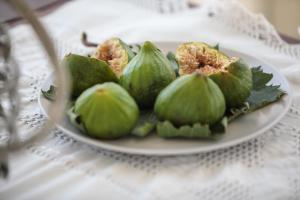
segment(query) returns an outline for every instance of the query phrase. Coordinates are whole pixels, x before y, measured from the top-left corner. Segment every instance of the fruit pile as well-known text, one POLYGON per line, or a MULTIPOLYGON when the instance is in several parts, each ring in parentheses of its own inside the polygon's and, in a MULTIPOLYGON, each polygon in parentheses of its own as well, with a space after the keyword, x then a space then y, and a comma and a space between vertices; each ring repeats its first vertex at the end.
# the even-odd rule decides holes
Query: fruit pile
POLYGON ((71 122, 87 134, 93 137, 103 139, 115 139, 131 134, 144 136, 151 132, 156 132, 159 136, 164 137, 211 138, 217 133, 225 131, 228 115, 233 109, 244 108, 246 100, 250 96, 253 86, 252 70, 241 58, 229 57, 216 48, 201 42, 191 42, 180 44, 176 50, 175 55, 171 53, 166 57, 153 43, 146 41, 142 46, 135 50, 118 38, 112 38, 99 45, 92 56, 84 56, 72 54, 66 55, 63 61, 64 66, 69 69, 72 81, 71 97, 74 103, 68 114, 71 122))

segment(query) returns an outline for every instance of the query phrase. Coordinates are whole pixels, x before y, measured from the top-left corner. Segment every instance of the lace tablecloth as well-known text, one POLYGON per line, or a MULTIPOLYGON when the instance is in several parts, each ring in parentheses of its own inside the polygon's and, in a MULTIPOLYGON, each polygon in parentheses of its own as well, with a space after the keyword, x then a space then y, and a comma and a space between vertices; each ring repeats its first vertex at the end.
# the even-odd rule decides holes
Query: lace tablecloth
MULTIPOLYGON (((53 130, 44 140, 28 146, 22 151, 14 153, 10 158, 11 176, 9 181, 1 181, 0 186, 0 199, 138 199, 241 199, 245 200, 264 199, 284 199, 295 200, 300 199, 300 81, 300 46, 287 44, 281 40, 273 27, 262 16, 251 13, 235 1, 207 1, 201 8, 189 10, 179 1, 172 6, 175 1, 117 1, 83 0, 69 3, 43 19, 55 41, 58 52, 61 57, 69 51, 80 53, 88 51, 79 44, 80 31, 87 31, 93 41, 101 41, 112 36, 118 36, 130 43, 144 40, 159 41, 180 41, 199 40, 248 53, 271 63, 286 75, 294 91, 293 105, 286 116, 270 130, 253 140, 226 149, 193 155, 162 157, 128 155, 95 148, 76 141, 58 130, 53 130)), ((47 62, 34 35, 26 25, 20 25, 11 29, 16 58, 22 71, 21 90, 23 110, 19 118, 20 131, 25 135, 39 127, 45 119, 38 106, 37 101, 41 85, 47 76, 51 73, 47 66, 47 62)))

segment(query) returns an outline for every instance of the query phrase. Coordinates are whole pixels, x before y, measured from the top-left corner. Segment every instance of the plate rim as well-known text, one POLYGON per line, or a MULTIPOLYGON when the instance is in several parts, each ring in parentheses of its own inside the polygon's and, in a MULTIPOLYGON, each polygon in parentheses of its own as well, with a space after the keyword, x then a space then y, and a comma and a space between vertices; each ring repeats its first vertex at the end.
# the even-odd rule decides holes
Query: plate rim
MULTIPOLYGON (((177 150, 171 149, 173 150, 168 149, 160 150, 153 149, 149 150, 145 149, 130 148, 119 146, 113 144, 109 144, 104 141, 89 137, 82 136, 75 133, 65 128, 59 124, 55 124, 56 127, 76 140, 89 145, 93 145, 95 147, 100 148, 111 151, 122 153, 138 155, 153 156, 167 156, 184 155, 208 152, 223 149, 246 142, 257 137, 273 127, 273 126, 283 118, 290 108, 292 103, 292 91, 288 81, 284 75, 277 69, 271 64, 263 60, 259 59, 252 55, 244 52, 225 47, 220 50, 227 50, 231 52, 250 57, 263 65, 265 65, 269 68, 276 72, 280 76, 283 81, 286 88, 286 94, 288 97, 287 105, 279 115, 271 122, 266 126, 253 133, 246 136, 229 141, 220 144, 216 144, 211 146, 204 146, 182 149, 177 150)), ((41 99, 45 99, 40 91, 38 98, 38 103, 41 110, 44 115, 49 119, 50 119, 46 111, 42 105, 41 99)), ((181 43, 181 41, 155 41, 154 44, 163 43, 181 43)), ((51 73, 45 80, 42 85, 42 87, 52 75, 51 73)))

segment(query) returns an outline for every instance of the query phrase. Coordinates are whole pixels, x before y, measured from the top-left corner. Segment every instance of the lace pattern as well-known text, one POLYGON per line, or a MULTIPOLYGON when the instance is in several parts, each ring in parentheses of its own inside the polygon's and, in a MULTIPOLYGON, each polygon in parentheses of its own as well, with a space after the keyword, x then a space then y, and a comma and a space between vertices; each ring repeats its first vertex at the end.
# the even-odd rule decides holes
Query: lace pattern
POLYGON ((263 41, 265 45, 277 50, 279 52, 284 54, 295 58, 300 59, 300 45, 291 45, 282 40, 278 33, 275 29, 273 25, 269 23, 267 19, 261 14, 256 14, 251 12, 243 6, 240 2, 233 0, 229 1, 225 0, 211 0, 206 2, 203 6, 203 11, 207 16, 215 19, 224 23, 228 25, 232 28, 238 31, 247 35, 252 38, 263 41))

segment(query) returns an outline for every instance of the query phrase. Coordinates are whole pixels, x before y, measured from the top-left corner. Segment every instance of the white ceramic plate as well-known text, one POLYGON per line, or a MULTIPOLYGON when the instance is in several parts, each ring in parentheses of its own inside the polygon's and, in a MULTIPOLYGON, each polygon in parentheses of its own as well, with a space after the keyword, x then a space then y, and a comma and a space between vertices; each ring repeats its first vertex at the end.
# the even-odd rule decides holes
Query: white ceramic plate
MULTIPOLYGON (((272 73, 274 76, 271 82, 272 84, 281 85, 281 88, 288 93, 279 101, 252 113, 241 117, 229 124, 227 132, 223 137, 216 141, 205 140, 165 139, 160 138, 153 134, 151 136, 144 138, 129 137, 116 140, 100 140, 89 137, 82 133, 70 124, 67 117, 65 116, 61 123, 57 124, 57 127, 73 138, 84 143, 109 150, 133 154, 156 155, 173 155, 188 154, 211 151, 214 150, 224 148, 244 142, 253 138, 263 133, 279 121, 285 114, 288 110, 291 104, 291 92, 287 81, 284 76, 277 71, 274 67, 251 56, 242 53, 227 49, 220 49, 229 55, 243 58, 250 66, 261 66, 265 72, 272 73)), ((179 43, 175 42, 157 42, 156 45, 165 53, 175 50, 179 43)), ((42 97, 41 94, 39 101, 41 108, 47 116, 46 110, 50 103, 49 101, 42 97)), ((51 77, 49 77, 43 86, 44 90, 48 89, 52 81, 51 77)))

